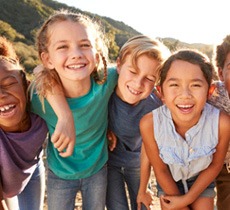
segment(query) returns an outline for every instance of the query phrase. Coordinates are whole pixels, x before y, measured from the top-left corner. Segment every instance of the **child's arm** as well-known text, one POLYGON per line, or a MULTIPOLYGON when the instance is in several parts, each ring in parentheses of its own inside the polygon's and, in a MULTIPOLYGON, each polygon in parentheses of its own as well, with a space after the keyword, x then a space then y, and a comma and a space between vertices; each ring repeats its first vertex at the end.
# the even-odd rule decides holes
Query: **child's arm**
POLYGON ((208 186, 216 177, 218 175, 222 168, 228 147, 230 138, 230 116, 226 114, 222 113, 220 114, 219 129, 219 142, 216 148, 216 151, 213 156, 213 159, 209 167, 202 171, 193 185, 188 192, 188 193, 181 197, 174 197, 170 198, 170 196, 165 196, 164 198, 170 202, 169 204, 165 203, 165 207, 169 208, 169 207, 174 209, 175 208, 183 203, 188 204, 186 205, 193 203, 198 197, 208 186))
POLYGON ((8 210, 7 206, 6 205, 5 201, 3 197, 2 188, 1 181, 0 184, 0 210, 8 210))
POLYGON ((148 189, 148 185, 150 177, 151 171, 151 166, 145 151, 144 145, 142 145, 141 152, 141 163, 140 180, 140 185, 137 197, 138 210, 141 210, 141 204, 143 203, 148 210, 150 210, 150 205, 152 205, 152 192, 148 189))
POLYGON ((34 70, 36 88, 39 93, 41 100, 45 97, 50 104, 58 118, 55 130, 51 138, 52 143, 53 141, 54 147, 61 153, 59 153, 62 157, 66 157, 71 156, 75 145, 76 136, 73 116, 65 97, 63 91, 59 77, 55 70, 51 70, 45 69, 43 65, 38 65, 34 70))
MULTIPOLYGON (((166 195, 180 195, 180 192, 168 168, 167 164, 164 163, 161 159, 159 155, 159 150, 156 142, 154 137, 153 122, 153 113, 149 113, 143 117, 140 122, 140 129, 143 141, 144 147, 145 145, 145 150, 149 160, 153 168, 156 178, 157 181, 166 195)), ((189 208, 185 205, 176 209, 180 210, 189 210, 189 208)), ((161 203, 162 205, 162 201, 161 199, 161 203)))
POLYGON ((60 152, 59 154, 63 157, 67 157, 72 155, 75 144, 76 135, 75 132, 74 121, 72 113, 64 96, 64 94, 53 94, 49 93, 51 94, 47 94, 46 98, 52 107, 54 111, 58 117, 58 119, 55 130, 52 136, 51 135, 51 140, 53 143, 55 148, 60 152))

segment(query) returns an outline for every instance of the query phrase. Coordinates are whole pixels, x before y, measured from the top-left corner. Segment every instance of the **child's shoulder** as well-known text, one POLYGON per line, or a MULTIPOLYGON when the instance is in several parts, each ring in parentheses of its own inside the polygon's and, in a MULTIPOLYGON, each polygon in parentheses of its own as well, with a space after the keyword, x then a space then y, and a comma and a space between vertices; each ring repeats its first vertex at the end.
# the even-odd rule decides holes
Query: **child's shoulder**
POLYGON ((112 66, 108 67, 108 71, 107 69, 108 74, 107 78, 109 82, 113 81, 113 82, 117 83, 118 75, 117 70, 115 66, 112 66))
POLYGON ((223 82, 219 81, 216 81, 214 84, 216 88, 215 89, 209 99, 208 102, 209 103, 220 109, 225 111, 226 112, 230 114, 230 100, 226 90, 223 82))

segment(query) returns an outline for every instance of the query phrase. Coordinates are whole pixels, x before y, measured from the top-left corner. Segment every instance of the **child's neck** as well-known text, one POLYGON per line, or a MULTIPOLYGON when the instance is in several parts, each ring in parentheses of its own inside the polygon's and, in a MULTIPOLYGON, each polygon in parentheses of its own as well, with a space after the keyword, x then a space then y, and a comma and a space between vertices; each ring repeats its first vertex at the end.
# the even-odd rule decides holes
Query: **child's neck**
POLYGON ((90 90, 91 86, 91 81, 89 77, 88 79, 75 81, 71 81, 63 82, 63 87, 65 96, 69 98, 75 98, 83 96, 87 94, 90 90))
POLYGON ((175 128, 178 134, 180 134, 185 140, 185 135, 188 130, 194 126, 195 125, 191 125, 191 123, 186 124, 184 123, 183 123, 179 125, 174 122, 175 128))

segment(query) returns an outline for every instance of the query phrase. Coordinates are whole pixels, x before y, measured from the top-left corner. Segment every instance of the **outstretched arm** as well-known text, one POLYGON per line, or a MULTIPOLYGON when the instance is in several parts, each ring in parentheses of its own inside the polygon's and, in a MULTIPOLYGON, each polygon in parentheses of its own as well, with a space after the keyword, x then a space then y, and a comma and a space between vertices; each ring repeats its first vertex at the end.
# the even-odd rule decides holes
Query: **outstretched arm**
MULTIPOLYGON (((143 117, 140 122, 140 129, 143 141, 144 147, 145 145, 145 150, 149 160, 153 168, 158 184, 159 184, 166 195, 180 195, 179 189, 178 188, 173 178, 167 165, 161 159, 159 155, 159 149, 154 137, 153 120, 153 113, 149 113, 143 117)), ((188 210, 189 208, 185 205, 176 209, 184 210, 188 210)), ((163 202, 167 202, 167 201, 160 199, 162 207, 163 205, 162 201, 163 202)))

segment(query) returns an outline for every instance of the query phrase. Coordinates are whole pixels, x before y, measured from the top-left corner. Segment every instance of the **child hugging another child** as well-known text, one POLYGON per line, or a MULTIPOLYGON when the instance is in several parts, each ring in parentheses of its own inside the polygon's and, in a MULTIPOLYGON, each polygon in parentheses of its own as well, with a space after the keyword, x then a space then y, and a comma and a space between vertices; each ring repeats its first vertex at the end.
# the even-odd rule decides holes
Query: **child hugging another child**
POLYGON ((186 210, 190 209, 197 210, 213 210, 215 193, 214 190, 214 180, 221 170, 228 147, 230 136, 230 117, 225 113, 220 111, 212 105, 206 103, 209 95, 214 69, 208 58, 199 52, 191 50, 180 50, 168 58, 161 68, 160 79, 160 90, 164 104, 159 108, 154 110, 146 115, 141 119, 140 126, 144 146, 148 157, 153 167, 158 185, 158 195, 160 196, 161 206, 163 210, 169 209, 186 210))
POLYGON ((35 85, 36 90, 32 96, 31 107, 33 111, 41 116, 47 123, 51 138, 47 146, 48 175, 47 188, 48 210, 73 210, 75 207, 75 200, 77 192, 81 192, 83 209, 87 210, 103 210, 105 205, 107 182, 107 166, 108 154, 107 141, 108 103, 111 94, 117 82, 117 74, 114 68, 107 71, 107 67, 106 63, 108 50, 105 44, 105 38, 98 23, 94 21, 87 16, 62 10, 55 13, 43 24, 38 34, 38 50, 44 69, 36 74, 35 85), (73 117, 75 122, 74 126, 76 133, 72 140, 65 137, 72 120, 68 117, 73 117), (64 129, 54 134, 55 127, 61 123, 67 126, 64 129), (68 157, 63 157, 63 153, 68 149, 68 154, 73 153, 68 157), (48 100, 48 102, 45 98, 43 106, 39 99, 45 96, 48 100), (65 115, 64 122, 58 120, 65 115), (54 110, 59 110, 56 115, 54 110), (60 88, 60 97, 58 94, 60 88), (55 109, 56 106, 61 109, 55 109))

